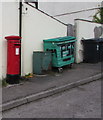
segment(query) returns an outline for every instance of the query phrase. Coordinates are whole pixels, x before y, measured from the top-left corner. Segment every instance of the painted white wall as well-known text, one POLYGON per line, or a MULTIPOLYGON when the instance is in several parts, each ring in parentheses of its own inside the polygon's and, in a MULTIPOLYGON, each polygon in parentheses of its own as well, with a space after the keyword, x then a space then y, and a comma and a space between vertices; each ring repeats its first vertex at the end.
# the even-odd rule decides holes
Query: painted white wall
POLYGON ((0 81, 2 78, 2 3, 0 1, 0 81))
MULTIPOLYGON (((23 34, 22 43, 22 75, 28 74, 28 73, 32 72, 32 54, 34 50, 43 50, 43 42, 42 44, 43 39, 52 38, 54 37, 65 36, 67 32, 67 27, 64 25, 49 17, 40 12, 25 4, 24 3, 23 19, 23 23, 22 30, 23 34), (25 10, 26 6, 28 9, 28 11, 26 13, 25 10)), ((0 79, 2 79, 6 77, 7 65, 7 41, 5 40, 5 36, 15 35, 19 35, 19 6, 18 2, 15 2, 16 0, 13 2, 2 2, 2 9, 0 9, 0 20, 2 19, 2 23, 0 22, 0 28, 2 28, 0 31, 0 69, 0 79)), ((0 8, 1 8, 1 2, 0 4, 0 8)))
POLYGON ((23 38, 22 39, 22 75, 29 74, 27 73, 32 73, 32 59, 33 51, 42 51, 43 49, 43 39, 47 39, 52 38, 65 36, 67 32, 67 26, 64 25, 55 20, 48 16, 44 14, 33 8, 32 7, 25 4, 23 4, 23 8, 24 10, 23 10, 25 14, 23 15, 23 19, 22 23, 23 23, 22 31, 23 29, 22 34, 23 38), (29 8, 28 9, 26 12, 25 9, 25 8, 29 8))
MULTIPOLYGON (((2 3, 0 1, 0 80, 2 80, 2 40, 1 42, 2 38, 2 3)), ((0 105, 2 105, 2 87, 0 85, 0 105)), ((0 111, 0 119, 2 119, 2 114, 0 111)), ((2 107, 0 107, 0 109, 2 112, 2 107)))
POLYGON ((94 29, 96 27, 102 26, 100 25, 102 24, 93 23, 85 21, 80 20, 76 20, 75 22, 76 28, 76 40, 77 38, 76 47, 76 63, 84 62, 83 61, 83 47, 81 43, 81 40, 84 39, 95 38, 94 29))
MULTIPOLYGON (((100 1, 94 2, 44 2, 42 1, 46 1, 44 0, 41 1, 43 2, 39 2, 39 9, 40 9, 53 16, 61 14, 74 12, 88 9, 94 8, 101 4, 100 1)), ((76 13, 70 14, 63 16, 57 16, 56 18, 67 24, 69 23, 70 24, 74 24, 74 19, 81 19, 92 20, 92 16, 95 14, 96 10, 90 10, 92 11, 87 11, 76 13)))
MULTIPOLYGON (((2 44, 1 39, 2 41, 1 37, 2 39, 2 16, 1 18, 2 14, 2 3, 0 1, 0 81, 2 78, 2 44)), ((2 87, 0 85, 0 105, 2 105, 2 87)), ((2 113, 0 113, 0 119, 2 119, 2 113)), ((2 111, 2 107, 0 107, 1 112, 2 111)))
POLYGON ((18 29, 19 23, 19 19, 18 19, 19 17, 18 12, 19 14, 19 9, 18 9, 19 7, 18 2, 15 2, 16 0, 13 2, 2 2, 2 14, 0 15, 2 18, 2 37, 0 39, 0 47, 1 45, 0 49, 0 53, 2 50, 2 53, 0 55, 0 67, 1 65, 0 70, 2 71, 0 75, 1 78, 5 78, 7 69, 7 41, 5 40, 5 36, 14 35, 18 35, 19 31, 19 27, 18 29))
MULTIPOLYGON (((24 75, 32 72, 32 57, 33 51, 39 50, 42 51, 43 49, 43 39, 53 38, 56 37, 60 37, 65 36, 67 32, 67 28, 66 26, 47 16, 35 9, 25 4, 23 4, 23 16, 22 37, 22 75, 24 75), (25 8, 29 8, 28 9, 26 12, 25 8)), ((2 30, 0 30, 0 71, 0 78, 4 78, 6 76, 7 60, 7 42, 4 38, 5 36, 12 35, 18 35, 19 33, 19 10, 19 6, 17 2, 6 2, 2 3, 2 9, 1 8, 1 2, 0 4, 0 20, 2 19, 2 23, 0 22, 0 28, 2 28, 2 30), (2 13, 1 11, 2 10, 2 13)), ((93 38, 94 36, 94 27, 96 26, 100 26, 99 24, 81 21, 79 20, 76 21, 77 37, 76 35, 78 43, 77 41, 76 45, 77 46, 76 53, 77 53, 76 60, 77 63, 82 62, 82 52, 79 51, 82 51, 82 47, 80 43, 82 37, 86 39, 89 38, 93 38), (88 31, 89 29, 89 33, 88 31)))

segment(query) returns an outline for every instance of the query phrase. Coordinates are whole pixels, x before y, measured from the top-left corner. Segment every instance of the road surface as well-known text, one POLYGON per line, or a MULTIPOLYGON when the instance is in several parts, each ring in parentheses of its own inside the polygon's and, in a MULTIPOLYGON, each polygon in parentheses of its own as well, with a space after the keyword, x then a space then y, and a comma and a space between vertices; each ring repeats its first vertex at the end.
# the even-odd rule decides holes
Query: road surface
POLYGON ((101 118, 101 81, 99 80, 74 88, 58 94, 56 94, 47 98, 44 98, 40 100, 32 102, 28 104, 23 105, 13 109, 3 112, 3 118, 101 118))

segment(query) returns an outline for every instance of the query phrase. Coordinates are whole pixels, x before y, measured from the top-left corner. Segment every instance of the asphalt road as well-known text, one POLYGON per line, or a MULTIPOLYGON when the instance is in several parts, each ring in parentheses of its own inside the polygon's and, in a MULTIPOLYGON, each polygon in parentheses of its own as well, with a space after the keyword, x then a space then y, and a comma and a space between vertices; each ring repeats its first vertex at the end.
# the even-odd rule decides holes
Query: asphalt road
POLYGON ((101 118, 101 81, 99 80, 97 81, 95 81, 88 84, 83 85, 61 93, 51 96, 47 98, 42 99, 34 102, 28 103, 30 104, 23 105, 13 109, 3 112, 3 118, 101 118))

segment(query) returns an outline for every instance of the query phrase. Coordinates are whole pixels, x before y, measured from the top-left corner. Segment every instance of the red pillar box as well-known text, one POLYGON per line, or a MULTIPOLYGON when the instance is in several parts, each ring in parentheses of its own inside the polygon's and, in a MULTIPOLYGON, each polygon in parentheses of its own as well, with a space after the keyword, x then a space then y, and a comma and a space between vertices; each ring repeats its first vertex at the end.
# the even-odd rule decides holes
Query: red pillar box
POLYGON ((4 38, 7 39, 7 82, 11 84, 19 83, 20 73, 20 56, 21 42, 20 41, 21 37, 17 36, 8 36, 4 38))

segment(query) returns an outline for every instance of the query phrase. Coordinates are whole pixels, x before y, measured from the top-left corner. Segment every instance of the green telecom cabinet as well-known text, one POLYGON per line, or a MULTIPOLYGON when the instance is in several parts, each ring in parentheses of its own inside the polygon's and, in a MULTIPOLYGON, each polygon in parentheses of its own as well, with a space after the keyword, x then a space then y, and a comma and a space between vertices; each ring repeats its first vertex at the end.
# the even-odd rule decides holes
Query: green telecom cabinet
POLYGON ((51 52, 47 51, 43 52, 44 51, 34 51, 33 54, 33 73, 38 75, 43 74, 45 74, 45 71, 49 71, 47 70, 51 69, 51 52))
POLYGON ((61 68, 62 67, 66 65, 72 65, 73 62, 74 64, 74 46, 76 39, 77 38, 70 36, 66 36, 68 37, 63 37, 55 38, 51 39, 43 40, 44 44, 44 51, 51 51, 52 55, 52 66, 55 67, 61 68))

